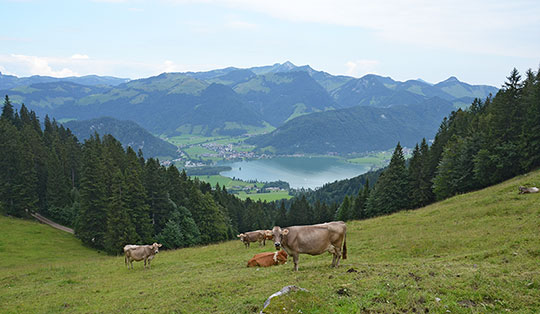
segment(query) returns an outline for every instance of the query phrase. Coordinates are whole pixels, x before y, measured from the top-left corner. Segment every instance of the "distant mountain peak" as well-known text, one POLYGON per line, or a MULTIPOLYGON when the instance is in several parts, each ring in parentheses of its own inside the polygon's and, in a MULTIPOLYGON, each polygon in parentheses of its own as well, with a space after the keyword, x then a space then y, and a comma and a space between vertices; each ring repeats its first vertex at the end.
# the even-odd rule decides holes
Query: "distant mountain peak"
POLYGON ((461 82, 454 76, 452 76, 447 79, 441 82, 442 83, 457 83, 461 82))
POLYGON ((280 65, 285 68, 292 69, 296 68, 296 67, 292 62, 288 61, 287 61, 282 64, 280 65))

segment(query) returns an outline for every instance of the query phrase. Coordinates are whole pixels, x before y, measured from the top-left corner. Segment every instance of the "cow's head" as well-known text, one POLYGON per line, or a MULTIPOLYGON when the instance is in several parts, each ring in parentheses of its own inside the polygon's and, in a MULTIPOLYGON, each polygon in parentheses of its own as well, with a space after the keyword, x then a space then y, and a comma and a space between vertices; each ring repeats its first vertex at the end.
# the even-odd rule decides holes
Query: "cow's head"
POLYGON ((159 248, 162 247, 162 244, 154 243, 152 245, 152 252, 155 254, 159 253, 159 248))
POLYGON ((279 264, 283 264, 287 262, 287 260, 288 254, 283 250, 279 251, 276 257, 277 259, 277 263, 279 264))
POLYGON ((272 230, 273 237, 276 250, 280 250, 281 246, 282 239, 289 233, 289 230, 287 229, 282 229, 278 226, 275 226, 272 230))
POLYGON ((272 230, 264 230, 264 235, 265 239, 270 240, 274 238, 272 230))
POLYGON ((240 240, 240 241, 244 242, 244 240, 246 237, 247 236, 243 233, 239 234, 237 236, 240 240))

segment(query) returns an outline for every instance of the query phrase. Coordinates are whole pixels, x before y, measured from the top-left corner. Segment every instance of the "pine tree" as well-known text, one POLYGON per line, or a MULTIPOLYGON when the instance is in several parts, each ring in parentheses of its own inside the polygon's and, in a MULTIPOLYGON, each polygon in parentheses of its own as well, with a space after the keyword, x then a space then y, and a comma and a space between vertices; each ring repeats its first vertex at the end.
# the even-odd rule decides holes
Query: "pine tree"
POLYGON ((135 228, 131 222, 125 200, 125 187, 124 178, 120 170, 118 169, 112 174, 111 195, 110 194, 107 210, 107 219, 106 223, 107 227, 104 239, 104 246, 106 251, 112 254, 122 252, 122 248, 129 243, 135 243, 137 236, 135 232, 135 228))
POLYGON ((193 186, 190 192, 189 209, 198 227, 200 234, 201 243, 204 244, 221 241, 227 239, 228 235, 227 233, 228 227, 226 220, 218 206, 214 201, 210 193, 204 194, 194 186, 193 186))
POLYGON ((15 122, 15 113, 13 107, 9 98, 8 95, 5 95, 5 98, 2 113, 0 117, 0 119, 5 119, 11 123, 14 124, 15 122))
POLYGON ((147 193, 147 203, 150 209, 154 230, 153 234, 159 234, 169 219, 174 208, 172 207, 168 192, 166 177, 166 170, 160 166, 158 160, 151 158, 147 160, 144 171, 144 186, 147 193))
POLYGON ((526 113, 522 130, 520 150, 522 153, 522 168, 527 171, 534 169, 540 166, 540 69, 534 74, 530 69, 527 73, 527 77, 524 83, 523 94, 524 109, 526 113))
POLYGON ((367 217, 367 215, 365 211, 366 205, 367 200, 369 196, 369 179, 366 179, 366 181, 362 189, 359 190, 358 194, 354 200, 352 207, 352 219, 358 219, 356 220, 368 218, 367 217))
POLYGON ((289 226, 289 224, 287 220, 287 210, 285 206, 285 202, 282 200, 279 207, 277 216, 275 220, 275 225, 277 226, 284 227, 289 226))
POLYGON ((335 220, 346 221, 350 220, 352 212, 352 206, 351 201, 348 195, 347 195, 336 213, 335 220))
POLYGON ((433 198, 431 178, 429 171, 429 149, 425 137, 421 142, 420 146, 416 145, 409 163, 408 173, 410 180, 410 184, 409 197, 411 201, 410 208, 417 208, 422 207, 430 203, 433 198))
POLYGON ((288 223, 291 225, 305 225, 310 224, 313 217, 313 211, 304 194, 300 199, 295 200, 291 205, 288 216, 288 223))
POLYGON ((82 168, 80 190, 80 210, 75 227, 75 233, 83 242, 97 248, 104 248, 104 238, 107 230, 107 215, 108 199, 107 188, 105 179, 106 175, 105 163, 102 159, 102 150, 100 138, 96 134, 84 143, 83 152, 82 168))
POLYGON ((136 243, 151 243, 154 230, 152 225, 150 208, 147 202, 147 192, 142 183, 143 171, 138 158, 134 151, 129 146, 126 153, 125 185, 125 201, 131 221, 135 229, 137 237, 133 242, 136 243))
POLYGON ((367 202, 367 211, 369 216, 374 216, 382 214, 389 214, 401 210, 409 208, 410 203, 408 190, 409 186, 409 181, 405 165, 405 161, 400 143, 398 143, 395 149, 388 168, 382 173, 371 192, 367 202))
POLYGON ((27 216, 24 210, 20 205, 20 199, 21 195, 17 192, 20 178, 21 166, 23 166, 20 159, 22 151, 22 142, 18 131, 9 119, 3 117, 0 121, 0 200, 1 208, 5 214, 21 217, 27 216))

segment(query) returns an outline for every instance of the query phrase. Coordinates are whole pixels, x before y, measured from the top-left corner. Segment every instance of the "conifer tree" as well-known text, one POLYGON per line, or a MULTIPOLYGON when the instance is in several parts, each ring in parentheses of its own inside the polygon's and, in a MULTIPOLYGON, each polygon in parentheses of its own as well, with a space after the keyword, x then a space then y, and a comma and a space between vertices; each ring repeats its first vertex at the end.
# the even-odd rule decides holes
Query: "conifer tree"
POLYGON ((147 192, 142 183, 143 171, 138 158, 134 151, 129 146, 126 153, 125 185, 125 200, 126 206, 137 236, 133 243, 150 243, 152 240, 152 235, 154 231, 152 225, 150 208, 147 202, 147 192))
POLYGON ((13 106, 7 94, 5 96, 2 113, 0 117, 0 119, 4 119, 8 121, 14 125, 15 123, 15 114, 13 106))
POLYGON ((280 206, 278 210, 277 216, 275 220, 275 225, 277 226, 284 227, 289 226, 287 219, 287 210, 285 206, 285 202, 282 200, 280 204, 280 206))
POLYGON ((400 143, 398 143, 395 149, 388 167, 380 176, 371 192, 367 202, 367 211, 369 216, 374 216, 382 214, 389 214, 401 210, 409 208, 410 203, 408 190, 409 186, 409 181, 406 170, 404 157, 400 143))
POLYGON ((352 207, 352 215, 351 219, 362 219, 367 218, 366 211, 365 213, 366 203, 369 196, 369 179, 366 179, 366 181, 363 187, 359 190, 358 194, 354 200, 352 207))
POLYGON ((107 216, 108 198, 106 182, 106 173, 105 164, 102 159, 102 151, 101 142, 99 136, 95 135, 86 141, 83 148, 83 153, 82 168, 80 190, 80 210, 77 221, 75 225, 75 233, 84 243, 97 248, 104 248, 104 239, 107 229, 107 216))
POLYGON ((527 77, 524 83, 523 94, 524 109, 526 113, 523 125, 520 150, 522 153, 522 166, 527 172, 540 166, 540 69, 534 74, 530 69, 527 73, 527 77))
POLYGON ((351 201, 348 195, 347 195, 336 213, 335 220, 346 221, 350 220, 352 212, 352 206, 351 201))
POLYGON ((122 248, 129 243, 135 243, 137 236, 135 232, 135 228, 131 221, 125 199, 126 197, 124 185, 124 178, 119 168, 115 171, 112 175, 111 194, 108 201, 106 226, 107 225, 106 233, 104 237, 104 246, 106 251, 112 254, 122 252, 122 248))

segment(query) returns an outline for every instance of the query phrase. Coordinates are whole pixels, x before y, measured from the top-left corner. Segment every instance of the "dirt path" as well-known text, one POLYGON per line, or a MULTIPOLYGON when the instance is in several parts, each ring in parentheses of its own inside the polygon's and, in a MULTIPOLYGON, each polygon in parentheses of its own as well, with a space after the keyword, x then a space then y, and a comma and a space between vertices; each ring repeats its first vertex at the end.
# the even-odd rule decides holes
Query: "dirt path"
POLYGON ((70 228, 63 226, 52 221, 48 219, 37 213, 32 213, 31 215, 35 218, 41 222, 49 225, 60 230, 74 234, 74 230, 70 228))

